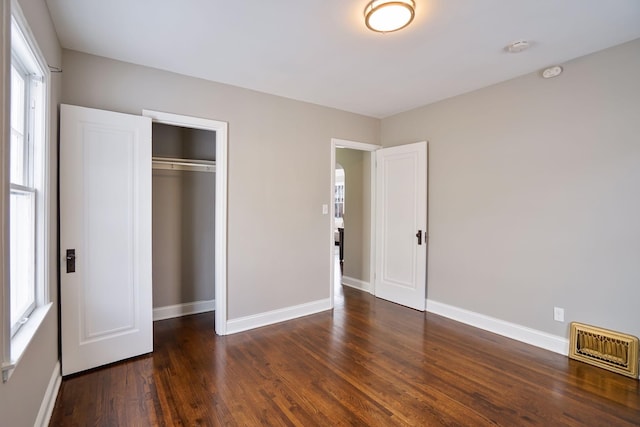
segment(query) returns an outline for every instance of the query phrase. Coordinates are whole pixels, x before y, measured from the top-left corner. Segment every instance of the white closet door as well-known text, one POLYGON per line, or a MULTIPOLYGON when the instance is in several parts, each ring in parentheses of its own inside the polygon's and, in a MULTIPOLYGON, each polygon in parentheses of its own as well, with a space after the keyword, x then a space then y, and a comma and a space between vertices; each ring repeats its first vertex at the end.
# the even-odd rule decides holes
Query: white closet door
POLYGON ((151 222, 151 122, 149 118, 67 105, 61 105, 60 133, 60 198, 61 302, 62 374, 67 375, 153 351, 152 318, 151 222))

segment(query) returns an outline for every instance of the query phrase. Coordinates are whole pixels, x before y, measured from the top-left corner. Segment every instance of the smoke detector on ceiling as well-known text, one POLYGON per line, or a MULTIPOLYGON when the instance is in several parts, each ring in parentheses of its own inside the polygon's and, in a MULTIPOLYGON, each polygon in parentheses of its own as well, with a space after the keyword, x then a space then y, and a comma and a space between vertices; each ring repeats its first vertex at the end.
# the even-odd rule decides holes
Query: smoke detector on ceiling
POLYGON ((510 44, 505 47, 505 50, 510 53, 518 53, 523 51, 529 48, 532 45, 526 40, 519 40, 510 44))

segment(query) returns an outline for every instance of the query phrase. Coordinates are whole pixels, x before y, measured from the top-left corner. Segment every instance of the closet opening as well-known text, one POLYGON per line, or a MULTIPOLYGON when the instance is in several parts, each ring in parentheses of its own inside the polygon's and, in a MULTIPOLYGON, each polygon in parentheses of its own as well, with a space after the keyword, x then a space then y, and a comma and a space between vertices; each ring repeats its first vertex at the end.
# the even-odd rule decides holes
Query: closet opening
POLYGON ((152 126, 152 253, 153 275, 153 321, 215 310, 215 252, 216 156, 216 131, 178 126, 154 122, 152 126))
MULTIPOLYGON (((214 168, 215 183, 208 190, 214 198, 214 253, 212 258, 196 253, 197 257, 214 266, 214 273, 215 277, 213 284, 215 299, 212 305, 208 299, 203 302, 182 303, 175 305, 166 306, 164 311, 159 305, 154 312, 159 320, 161 313, 171 317, 204 311, 208 311, 213 304, 215 311, 215 332, 219 335, 227 335, 227 241, 228 179, 227 175, 228 165, 228 123, 211 119, 149 110, 143 110, 143 116, 151 118, 153 124, 170 125, 169 132, 184 132, 173 128, 184 128, 192 130, 211 131, 207 134, 196 133, 200 135, 210 135, 205 140, 209 141, 205 151, 206 155, 201 157, 202 149, 196 142, 195 147, 180 147, 184 150, 192 151, 173 152, 155 151, 159 154, 163 153, 167 158, 155 159, 156 170, 163 168, 177 169, 186 168, 214 168), (215 157, 209 156, 212 148, 215 153, 215 157), (191 156, 196 158, 176 157, 177 156, 191 156)), ((163 150, 161 141, 155 150, 163 150)))

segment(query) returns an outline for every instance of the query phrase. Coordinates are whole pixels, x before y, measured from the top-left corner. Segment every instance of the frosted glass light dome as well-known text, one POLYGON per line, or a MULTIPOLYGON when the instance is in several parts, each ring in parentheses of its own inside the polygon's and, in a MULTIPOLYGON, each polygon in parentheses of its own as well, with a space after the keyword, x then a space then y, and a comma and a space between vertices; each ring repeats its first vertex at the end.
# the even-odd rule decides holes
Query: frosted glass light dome
POLYGON ((415 13, 415 4, 413 0, 374 0, 369 3, 365 9, 365 22, 368 28, 374 31, 383 33, 397 31, 407 26, 413 20, 415 13))

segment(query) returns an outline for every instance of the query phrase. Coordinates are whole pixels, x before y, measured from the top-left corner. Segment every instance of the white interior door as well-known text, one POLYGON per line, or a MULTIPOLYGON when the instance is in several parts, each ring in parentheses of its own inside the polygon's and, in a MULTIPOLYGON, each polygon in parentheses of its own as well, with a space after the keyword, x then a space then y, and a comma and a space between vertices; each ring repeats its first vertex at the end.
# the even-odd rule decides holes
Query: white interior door
POLYGON ((426 142, 410 144, 377 150, 376 203, 376 267, 375 296, 419 310, 425 311, 426 287, 426 264, 427 244, 426 240, 427 210, 427 157, 426 142))
POLYGON ((61 302, 62 373, 66 375, 153 351, 152 318, 151 221, 151 118, 129 115, 62 104, 60 130, 60 200, 61 302))

